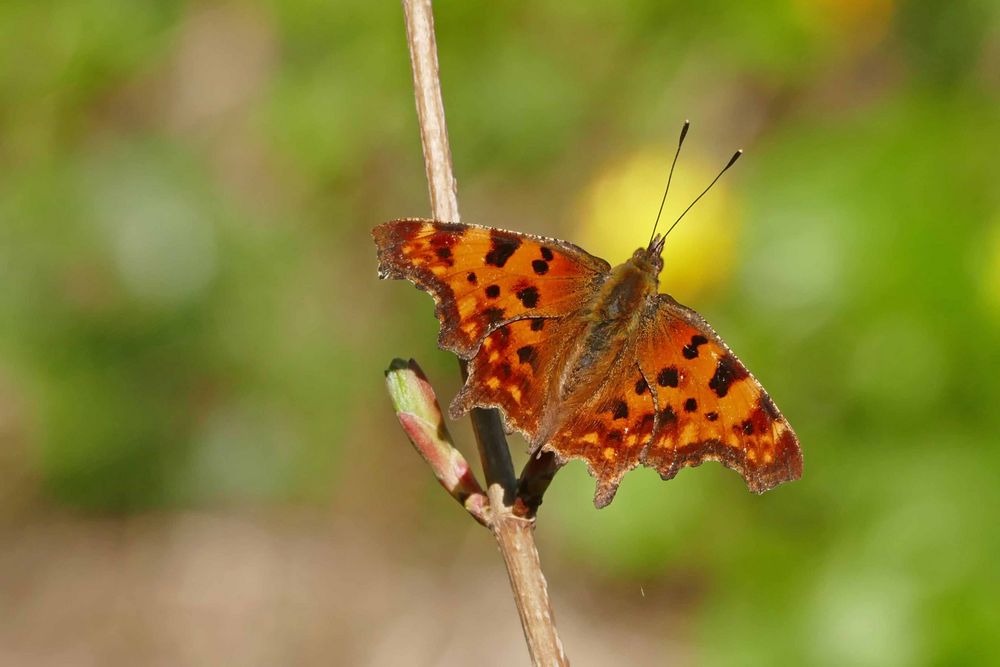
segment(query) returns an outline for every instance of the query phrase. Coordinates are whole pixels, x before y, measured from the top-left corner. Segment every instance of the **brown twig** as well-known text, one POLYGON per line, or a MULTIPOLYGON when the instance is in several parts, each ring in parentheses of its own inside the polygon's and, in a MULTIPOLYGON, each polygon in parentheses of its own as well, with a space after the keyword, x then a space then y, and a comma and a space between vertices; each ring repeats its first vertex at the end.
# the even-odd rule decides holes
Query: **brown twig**
MULTIPOLYGON (((514 515, 517 482, 497 410, 475 409, 472 413, 472 420, 486 479, 489 502, 486 518, 504 559, 528 648, 534 665, 564 665, 569 664, 558 636, 533 534, 534 519, 514 515)), ((441 92, 431 0, 402 0, 414 79, 414 87, 433 217, 441 221, 460 222, 456 185, 453 173, 441 92)), ((464 362, 461 375, 467 375, 464 362)))

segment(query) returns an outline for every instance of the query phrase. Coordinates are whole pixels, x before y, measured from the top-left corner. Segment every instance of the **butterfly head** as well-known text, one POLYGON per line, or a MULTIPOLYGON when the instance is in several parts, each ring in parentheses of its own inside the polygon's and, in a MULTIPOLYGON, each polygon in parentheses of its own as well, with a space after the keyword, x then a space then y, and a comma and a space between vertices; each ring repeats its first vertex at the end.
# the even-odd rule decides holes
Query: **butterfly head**
POLYGON ((662 270, 663 264, 662 252, 665 238, 657 234, 646 248, 639 248, 634 252, 630 262, 639 270, 656 278, 662 270))

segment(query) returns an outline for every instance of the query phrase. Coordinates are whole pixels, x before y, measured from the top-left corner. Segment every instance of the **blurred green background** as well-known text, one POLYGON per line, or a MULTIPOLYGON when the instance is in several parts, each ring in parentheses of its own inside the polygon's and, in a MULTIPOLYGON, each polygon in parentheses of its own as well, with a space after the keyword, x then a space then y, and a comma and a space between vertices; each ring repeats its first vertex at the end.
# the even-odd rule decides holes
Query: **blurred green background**
MULTIPOLYGON (((0 662, 7 664, 521 664, 528 659, 492 540, 441 492, 397 428, 381 374, 394 355, 419 359, 447 403, 459 387, 455 359, 437 349, 432 302, 405 283, 379 283, 369 228, 386 219, 429 214, 400 5, 366 1, 204 2, 0 2, 0 662)), ((564 641, 574 664, 809 665, 1000 665, 1000 530, 1000 186, 1000 5, 990 0, 868 0, 543 2, 437 2, 436 15, 445 100, 464 220, 569 239, 616 264, 647 239, 681 122, 693 121, 668 214, 683 207, 738 146, 747 155, 671 237, 662 288, 703 313, 768 388, 801 437, 805 460, 804 479, 757 498, 730 472, 710 464, 663 483, 647 469, 630 473, 610 508, 593 510, 593 483, 578 463, 556 476, 536 530, 564 641)), ((453 430, 471 458, 472 438, 464 422, 453 430)))

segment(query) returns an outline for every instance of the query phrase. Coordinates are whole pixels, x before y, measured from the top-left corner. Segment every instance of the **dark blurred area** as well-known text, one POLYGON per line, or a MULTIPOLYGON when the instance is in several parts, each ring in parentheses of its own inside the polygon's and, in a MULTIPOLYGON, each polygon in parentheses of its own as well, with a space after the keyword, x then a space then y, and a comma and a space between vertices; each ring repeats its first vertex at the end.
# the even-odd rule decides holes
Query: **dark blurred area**
MULTIPOLYGON (((8 665, 508 665, 528 662, 517 618, 493 540, 442 492, 397 427, 382 374, 393 356, 418 358, 447 404, 460 384, 455 358, 437 349, 432 301, 407 284, 378 282, 370 228, 384 220, 429 214, 401 9, 397 2, 142 2, 16 0, 0 4, 0 660, 8 665)), ((438 1, 435 7, 445 101, 464 221, 562 237, 616 264, 647 240, 681 122, 693 122, 664 217, 676 216, 740 146, 747 155, 669 238, 660 288, 703 313, 765 385, 799 434, 805 458, 804 478, 758 498, 731 472, 711 463, 664 483, 648 469, 630 473, 609 509, 592 508, 593 482, 578 462, 559 472, 541 510, 537 534, 563 640, 574 664, 792 665, 978 665, 999 663, 1000 351, 1000 5, 992 1, 792 0, 465 3, 438 1)), ((467 423, 453 429, 470 460, 475 450, 467 423)), ((524 461, 524 441, 511 438, 517 461, 524 461)))

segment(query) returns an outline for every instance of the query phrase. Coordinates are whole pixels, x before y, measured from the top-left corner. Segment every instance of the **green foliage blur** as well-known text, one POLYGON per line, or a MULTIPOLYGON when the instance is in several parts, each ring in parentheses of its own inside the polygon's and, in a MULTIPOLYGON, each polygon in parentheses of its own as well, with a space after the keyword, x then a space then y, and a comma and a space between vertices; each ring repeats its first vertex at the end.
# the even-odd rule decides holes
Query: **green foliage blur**
MULTIPOLYGON (((438 1, 435 6, 445 100, 464 219, 580 241, 581 193, 629 156, 650 149, 663 153, 664 176, 682 119, 692 119, 691 151, 725 161, 736 146, 748 151, 725 185, 739 208, 739 242, 731 265, 715 266, 710 237, 696 256, 704 273, 724 271, 725 285, 684 301, 704 313, 770 391, 799 434, 806 459, 804 478, 760 498, 749 495, 737 475, 711 464, 665 483, 647 470, 631 473, 608 510, 592 509, 593 483, 579 464, 558 475, 540 514, 539 541, 556 586, 647 588, 688 595, 699 664, 918 665, 1000 664, 1000 530, 1000 383, 1000 198, 996 162, 1000 136, 1000 4, 986 0, 789 0, 471 3, 438 1)), ((406 516, 441 515, 427 529, 447 535, 463 521, 406 444, 384 394, 382 371, 395 355, 420 359, 446 403, 459 386, 453 358, 437 350, 432 301, 405 284, 377 281, 370 227, 390 218, 429 214, 400 5, 363 0, 199 3, 59 0, 0 3, 0 505, 6 517, 52 508, 104 516, 205 507, 304 504, 374 516, 417 504, 406 516)), ((623 209, 623 228, 642 245, 661 193, 655 183, 644 210, 623 209)))

